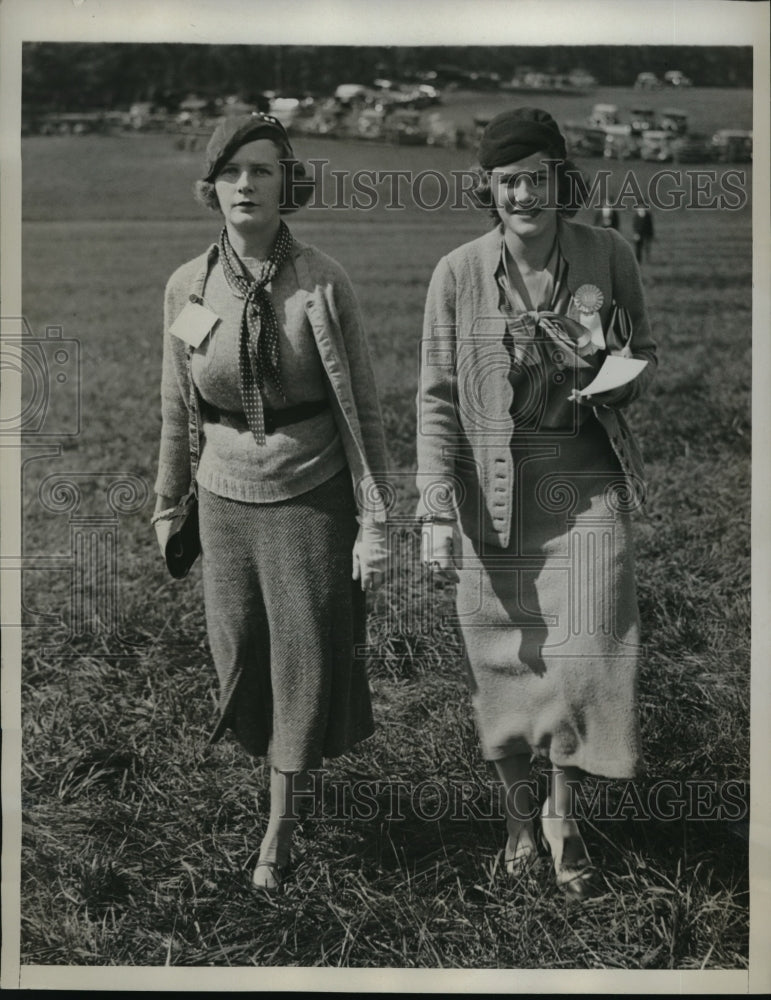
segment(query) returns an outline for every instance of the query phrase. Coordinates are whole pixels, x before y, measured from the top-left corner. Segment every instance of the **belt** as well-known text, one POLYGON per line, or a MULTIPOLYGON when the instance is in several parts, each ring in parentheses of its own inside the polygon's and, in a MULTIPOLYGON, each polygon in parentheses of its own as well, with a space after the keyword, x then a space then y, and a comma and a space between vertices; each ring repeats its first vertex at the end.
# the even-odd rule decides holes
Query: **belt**
MULTIPOLYGON (((329 409, 329 402, 326 398, 304 402, 280 409, 264 408, 264 414, 265 434, 273 434, 277 428, 306 420, 329 409)), ((224 423, 242 430, 247 429, 248 425, 244 414, 219 409, 204 402, 203 408, 207 421, 214 423, 224 423)))
POLYGON ((265 434, 271 434, 279 427, 307 420, 329 408, 329 402, 326 398, 302 403, 276 410, 277 409, 264 408, 265 434))

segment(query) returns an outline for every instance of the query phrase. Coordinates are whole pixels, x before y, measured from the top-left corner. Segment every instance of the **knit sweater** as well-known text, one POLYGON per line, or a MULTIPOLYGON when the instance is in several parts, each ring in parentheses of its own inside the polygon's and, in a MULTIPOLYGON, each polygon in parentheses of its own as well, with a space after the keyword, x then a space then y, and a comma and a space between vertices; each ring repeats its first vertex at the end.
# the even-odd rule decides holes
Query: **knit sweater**
MULTIPOLYGON (((203 413, 203 447, 197 472, 197 484, 222 497, 247 502, 273 502, 304 494, 327 480, 346 465, 345 455, 331 409, 301 421, 281 426, 266 437, 264 446, 258 446, 244 416, 239 377, 240 333, 243 301, 230 290, 218 260, 210 272, 204 290, 204 303, 221 320, 192 356, 192 377, 204 401, 208 404, 203 413)), ((327 398, 327 384, 293 266, 283 267, 268 288, 278 322, 282 380, 286 394, 285 402, 267 380, 263 394, 265 405, 277 410, 294 404, 327 398)))
MULTIPOLYGON (((451 517, 458 511, 468 535, 504 549, 508 545, 515 500, 514 469, 511 447, 513 433, 511 361, 505 342, 506 319, 500 311, 496 269, 500 262, 502 233, 499 228, 454 250, 438 262, 429 287, 424 318, 421 373, 418 397, 418 518, 451 517)), ((640 275, 631 246, 617 232, 560 220, 558 230, 559 247, 567 265, 566 283, 572 295, 585 283, 598 287, 604 300, 599 315, 606 330, 614 303, 628 310, 632 323, 631 354, 650 363, 611 405, 596 405, 593 412, 604 428, 626 476, 630 500, 641 500, 644 487, 642 456, 620 409, 638 397, 653 378, 657 356, 646 311, 640 275)))
MULTIPOLYGON (((334 420, 353 482, 359 515, 363 521, 384 521, 386 514, 386 448, 374 374, 359 309, 351 284, 341 265, 317 249, 293 240, 290 263, 297 283, 297 295, 309 324, 323 369, 334 420)), ((164 303, 164 343, 161 388, 162 427, 155 492, 166 497, 181 497, 190 487, 191 444, 197 442, 199 450, 205 442, 198 395, 191 396, 188 361, 191 349, 168 329, 190 299, 203 298, 206 282, 219 257, 216 243, 204 254, 182 265, 168 280, 164 303)))

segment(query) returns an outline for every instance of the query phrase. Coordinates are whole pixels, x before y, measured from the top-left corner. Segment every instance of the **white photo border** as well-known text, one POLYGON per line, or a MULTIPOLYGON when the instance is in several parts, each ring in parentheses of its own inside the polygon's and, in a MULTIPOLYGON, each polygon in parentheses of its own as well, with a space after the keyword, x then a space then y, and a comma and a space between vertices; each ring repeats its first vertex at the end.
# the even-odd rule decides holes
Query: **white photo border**
MULTIPOLYGON (((753 445, 752 558, 753 605, 751 749, 752 797, 750 857, 750 962, 748 971, 631 971, 238 969, 127 967, 123 976, 121 968, 21 966, 19 957, 21 704, 20 697, 21 628, 3 628, 2 657, 2 786, 3 828, 2 877, 2 987, 9 988, 204 990, 411 991, 424 992, 728 993, 765 992, 771 989, 771 964, 766 936, 771 917, 771 802, 767 721, 771 711, 770 638, 768 604, 771 587, 768 498, 771 493, 767 432, 771 425, 769 277, 771 273, 769 171, 769 4, 705 0, 481 0, 472 4, 459 0, 394 0, 378 5, 362 0, 287 0, 280 4, 263 0, 4 0, 0 5, 0 89, 2 129, 0 133, 1 315, 21 316, 21 51, 24 41, 171 42, 207 44, 494 45, 640 44, 661 45, 745 45, 754 49, 753 288, 753 445)), ((1 558, 11 566, 20 554, 20 476, 18 443, 6 438, 2 450, 1 558)), ((20 571, 3 571, 0 611, 4 622, 20 620, 20 571)), ((0 406, 5 414, 19 412, 20 382, 4 371, 0 406)))

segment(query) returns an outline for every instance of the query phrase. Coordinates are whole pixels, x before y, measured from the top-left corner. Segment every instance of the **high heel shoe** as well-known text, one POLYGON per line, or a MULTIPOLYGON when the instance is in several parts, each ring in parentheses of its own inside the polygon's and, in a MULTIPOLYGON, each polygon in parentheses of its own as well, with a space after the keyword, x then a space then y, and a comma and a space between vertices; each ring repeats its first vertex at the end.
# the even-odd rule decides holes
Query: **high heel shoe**
POLYGON ((277 861, 263 860, 258 860, 252 875, 251 884, 252 888, 274 894, 279 892, 290 869, 290 863, 281 864, 277 861))
POLYGON ((522 824, 512 847, 512 836, 509 834, 504 851, 504 863, 507 874, 513 878, 520 878, 528 874, 535 864, 538 858, 538 851, 532 823, 528 822, 522 824), (521 837, 524 830, 530 835, 525 838, 521 837))
POLYGON ((585 899, 597 893, 596 870, 592 864, 575 820, 566 821, 561 817, 547 815, 551 811, 548 797, 543 806, 541 816, 541 829, 544 841, 552 854, 557 886, 570 897, 576 899, 585 899), (565 824, 572 829, 566 836, 564 830, 565 824))

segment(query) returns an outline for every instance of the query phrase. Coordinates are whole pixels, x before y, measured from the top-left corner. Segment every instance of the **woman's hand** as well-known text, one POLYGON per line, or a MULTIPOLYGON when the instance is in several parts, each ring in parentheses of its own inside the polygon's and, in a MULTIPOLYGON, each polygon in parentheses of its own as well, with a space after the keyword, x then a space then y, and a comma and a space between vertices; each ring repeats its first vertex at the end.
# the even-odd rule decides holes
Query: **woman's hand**
POLYGON ((379 522, 367 522, 360 525, 357 538, 353 550, 353 580, 361 580, 361 587, 363 591, 375 591, 381 587, 385 579, 387 552, 385 525, 379 522))
POLYGON ((582 395, 574 394, 569 397, 570 400, 589 407, 604 406, 617 406, 623 403, 629 394, 629 385, 627 384, 614 389, 589 395, 582 395))
POLYGON ((422 561, 435 576, 447 582, 457 583, 459 579, 456 567, 455 522, 437 522, 427 521, 422 524, 421 543, 421 553, 422 561))

